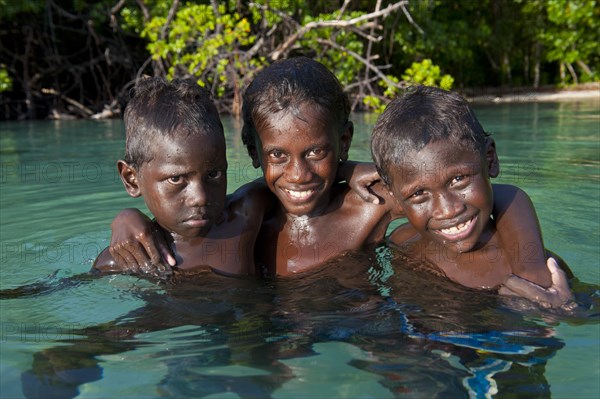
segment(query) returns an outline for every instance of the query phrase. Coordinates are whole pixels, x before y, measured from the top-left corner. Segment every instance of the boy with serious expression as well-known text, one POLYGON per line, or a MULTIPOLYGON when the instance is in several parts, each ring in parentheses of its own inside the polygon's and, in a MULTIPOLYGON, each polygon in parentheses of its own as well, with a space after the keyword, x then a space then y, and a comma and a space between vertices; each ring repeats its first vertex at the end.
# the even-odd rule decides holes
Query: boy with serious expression
POLYGON ((502 293, 521 295, 551 306, 561 306, 572 298, 564 276, 552 258, 545 262, 546 253, 533 253, 529 260, 514 253, 520 248, 519 235, 536 236, 539 228, 534 210, 530 206, 515 207, 501 219, 492 217, 496 202, 509 202, 511 197, 527 195, 515 187, 504 185, 491 185, 490 178, 499 175, 499 163, 493 139, 486 135, 466 101, 456 94, 429 87, 419 87, 391 102, 379 119, 373 131, 372 152, 375 163, 390 192, 404 211, 409 223, 398 227, 389 238, 412 257, 424 260, 450 279, 464 286, 479 289, 500 289, 502 293), (552 282, 552 292, 542 289, 536 290, 532 282, 541 287, 549 287, 548 274, 552 282))
MULTIPOLYGON (((119 174, 128 194, 133 197, 142 197, 157 223, 148 222, 156 235, 165 237, 176 258, 178 272, 197 272, 209 267, 226 274, 254 274, 253 247, 262 217, 263 203, 255 210, 253 200, 262 201, 259 193, 251 194, 252 188, 247 187, 226 198, 227 183, 226 178, 227 165, 223 129, 217 112, 208 93, 192 81, 176 80, 170 83, 158 78, 140 80, 125 111, 126 149, 125 159, 117 162, 119 174)), ((102 272, 146 272, 152 274, 169 274, 172 269, 148 264, 135 265, 122 255, 113 256, 105 249, 94 263, 93 269, 102 272)), ((136 218, 138 211, 130 211, 136 218)))
POLYGON ((118 161, 118 167, 128 194, 133 197, 143 196, 147 207, 163 228, 171 232, 176 241, 187 240, 206 235, 212 226, 222 218, 226 193, 226 173, 225 144, 222 138, 203 133, 193 135, 182 133, 177 133, 169 138, 158 138, 149 146, 152 150, 151 161, 143 163, 137 170, 122 160, 118 161))

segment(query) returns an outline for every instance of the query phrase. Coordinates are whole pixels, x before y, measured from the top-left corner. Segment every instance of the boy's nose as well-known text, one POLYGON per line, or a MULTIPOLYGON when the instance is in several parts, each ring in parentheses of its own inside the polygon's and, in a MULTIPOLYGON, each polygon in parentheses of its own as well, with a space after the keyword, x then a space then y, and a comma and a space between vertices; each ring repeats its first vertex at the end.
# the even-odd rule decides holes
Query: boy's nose
POLYGON ((454 195, 450 193, 442 193, 437 196, 434 202, 433 217, 437 219, 450 219, 455 217, 461 213, 465 210, 465 206, 462 200, 454 195))
POLYGON ((188 187, 186 201, 186 205, 190 207, 199 207, 207 205, 207 190, 202 182, 191 182, 188 187))
POLYGON ((311 173, 306 161, 301 159, 296 161, 289 162, 285 167, 285 177, 287 181, 295 183, 299 183, 304 182, 310 180, 311 173))

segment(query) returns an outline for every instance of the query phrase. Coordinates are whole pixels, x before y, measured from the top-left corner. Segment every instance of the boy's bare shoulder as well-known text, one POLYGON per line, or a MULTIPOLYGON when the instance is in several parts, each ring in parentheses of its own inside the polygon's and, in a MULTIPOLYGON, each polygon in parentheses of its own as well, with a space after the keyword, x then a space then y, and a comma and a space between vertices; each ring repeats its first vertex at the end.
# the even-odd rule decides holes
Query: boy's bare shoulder
POLYGON ((531 202, 531 200, 526 192, 520 188, 516 186, 508 184, 501 184, 493 183, 492 188, 494 196, 494 203, 496 207, 504 205, 507 206, 516 200, 523 200, 531 202))

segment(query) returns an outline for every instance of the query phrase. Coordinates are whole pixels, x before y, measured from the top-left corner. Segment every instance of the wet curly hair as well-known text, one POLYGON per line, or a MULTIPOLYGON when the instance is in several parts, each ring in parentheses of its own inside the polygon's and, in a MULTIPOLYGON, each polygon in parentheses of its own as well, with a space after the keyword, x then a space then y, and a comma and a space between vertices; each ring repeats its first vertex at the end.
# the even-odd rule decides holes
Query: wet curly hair
POLYGON ((305 57, 297 57, 278 61, 259 72, 255 78, 245 90, 243 98, 243 120, 242 139, 249 151, 254 146, 257 130, 264 126, 272 115, 283 110, 299 115, 300 106, 307 103, 313 104, 333 114, 339 124, 340 132, 348 121, 350 110, 350 102, 340 83, 333 73, 321 63, 305 57))
POLYGON ((176 79, 170 82, 162 78, 154 77, 141 79, 131 91, 130 98, 124 113, 124 120, 126 132, 126 142, 125 161, 134 167, 138 167, 151 160, 153 156, 156 139, 164 137, 172 137, 176 134, 190 134, 219 135, 224 141, 224 131, 219 115, 209 91, 203 88, 191 79, 176 79))

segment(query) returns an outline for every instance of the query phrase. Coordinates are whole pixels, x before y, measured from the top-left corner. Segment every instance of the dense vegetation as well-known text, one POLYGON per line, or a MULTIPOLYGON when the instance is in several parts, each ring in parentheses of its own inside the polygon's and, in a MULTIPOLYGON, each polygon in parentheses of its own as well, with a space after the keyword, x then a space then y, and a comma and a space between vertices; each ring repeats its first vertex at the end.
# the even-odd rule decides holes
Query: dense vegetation
POLYGON ((89 2, 82 0, 0 0, 0 83, 2 118, 107 117, 117 115, 129 89, 139 76, 193 77, 211 89, 222 111, 237 114, 240 108, 240 93, 260 68, 277 59, 297 55, 313 57, 331 68, 346 87, 356 109, 379 109, 401 88, 415 82, 459 89, 482 87, 537 87, 598 81, 600 74, 600 7, 595 0, 489 0, 469 1, 421 0, 417 1, 347 0, 258 0, 254 1, 104 0, 89 2))

